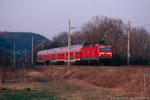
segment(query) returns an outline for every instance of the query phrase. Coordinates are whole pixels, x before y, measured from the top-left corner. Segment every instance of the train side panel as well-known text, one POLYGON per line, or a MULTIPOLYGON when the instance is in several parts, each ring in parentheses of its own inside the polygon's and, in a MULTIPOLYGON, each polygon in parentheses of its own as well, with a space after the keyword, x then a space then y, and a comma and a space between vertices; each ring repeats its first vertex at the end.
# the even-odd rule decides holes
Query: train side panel
MULTIPOLYGON (((79 61, 86 60, 91 61, 93 60, 100 61, 100 59, 108 58, 108 59, 112 57, 112 45, 108 44, 96 44, 94 45, 90 45, 86 46, 76 45, 71 47, 70 52, 70 61, 74 62, 79 61)), ((52 62, 67 62, 68 60, 68 51, 67 47, 59 47, 61 48, 56 48, 47 50, 43 50, 39 51, 37 55, 37 59, 35 59, 39 62, 51 61, 52 62)))

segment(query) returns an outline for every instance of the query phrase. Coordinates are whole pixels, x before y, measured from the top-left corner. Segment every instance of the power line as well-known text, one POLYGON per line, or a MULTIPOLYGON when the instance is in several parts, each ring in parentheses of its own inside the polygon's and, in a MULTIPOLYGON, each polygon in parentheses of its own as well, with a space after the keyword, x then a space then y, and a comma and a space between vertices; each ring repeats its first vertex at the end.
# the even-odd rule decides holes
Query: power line
POLYGON ((146 24, 144 25, 139 25, 134 27, 143 27, 150 26, 150 24, 146 24))
POLYGON ((132 23, 144 22, 148 20, 150 20, 150 16, 147 17, 146 17, 133 21, 132 23))
POLYGON ((129 20, 138 18, 143 16, 144 14, 144 16, 148 14, 150 14, 150 12, 148 12, 135 16, 128 18, 122 20, 129 20))
POLYGON ((138 25, 133 27, 138 27, 136 28, 140 27, 138 28, 143 28, 147 30, 149 33, 150 31, 150 24, 147 24, 143 25, 138 25))

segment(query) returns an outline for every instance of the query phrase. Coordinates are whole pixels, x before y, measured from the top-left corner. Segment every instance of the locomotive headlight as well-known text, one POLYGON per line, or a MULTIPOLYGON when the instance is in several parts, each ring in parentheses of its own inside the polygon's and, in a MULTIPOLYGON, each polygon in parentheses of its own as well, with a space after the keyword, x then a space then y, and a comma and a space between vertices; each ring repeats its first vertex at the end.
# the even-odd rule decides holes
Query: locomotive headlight
POLYGON ((111 52, 109 52, 105 54, 109 54, 112 55, 112 53, 111 52))
POLYGON ((104 52, 100 52, 99 54, 104 54, 104 52))

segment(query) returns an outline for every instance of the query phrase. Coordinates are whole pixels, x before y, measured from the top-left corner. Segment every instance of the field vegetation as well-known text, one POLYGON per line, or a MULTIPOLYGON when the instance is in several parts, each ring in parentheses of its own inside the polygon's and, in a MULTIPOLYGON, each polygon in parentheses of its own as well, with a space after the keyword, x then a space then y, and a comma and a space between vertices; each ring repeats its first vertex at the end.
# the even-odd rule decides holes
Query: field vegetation
POLYGON ((146 66, 132 66, 128 67, 124 66, 115 66, 117 67, 111 66, 73 66, 69 69, 65 66, 49 66, 45 67, 38 67, 33 69, 29 68, 25 70, 27 71, 25 73, 23 69, 20 69, 13 71, 9 69, 5 70, 3 69, 2 85, 2 89, 0 93, 0 97, 3 98, 6 96, 12 98, 16 98, 15 94, 16 95, 30 99, 35 99, 39 98, 42 99, 47 100, 50 98, 61 100, 95 100, 109 100, 112 98, 116 98, 120 97, 125 98, 148 97, 146 98, 150 97, 150 77, 149 73, 150 67, 149 69, 147 65, 146 67, 148 68, 143 68, 146 66), (144 76, 144 72, 145 74, 145 79, 144 76), (26 79, 25 81, 25 77, 26 75, 26 79), (32 96, 33 93, 33 98, 32 96), (11 95, 9 96, 6 95, 11 95), (24 96, 21 95, 26 95, 24 96))
POLYGON ((55 93, 51 93, 46 91, 35 91, 21 90, 23 91, 13 90, 14 91, 10 90, 6 90, 4 91, 0 91, 1 92, 0 95, 0 99, 3 100, 58 100, 58 98, 56 98, 56 94, 55 93))

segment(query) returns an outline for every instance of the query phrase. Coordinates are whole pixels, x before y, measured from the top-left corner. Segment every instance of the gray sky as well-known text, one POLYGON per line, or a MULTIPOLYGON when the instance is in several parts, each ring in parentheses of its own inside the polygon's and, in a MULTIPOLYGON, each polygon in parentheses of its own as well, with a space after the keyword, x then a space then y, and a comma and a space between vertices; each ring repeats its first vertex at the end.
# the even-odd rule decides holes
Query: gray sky
POLYGON ((4 31, 23 32, 33 32, 41 34, 50 39, 55 35, 63 31, 68 31, 68 19, 71 19, 71 26, 78 27, 92 19, 92 17, 97 16, 106 16, 112 18, 118 18, 122 19, 126 24, 129 19, 131 21, 131 25, 138 26, 143 26, 149 30, 150 28, 150 0, 0 0, 0 31, 4 31))

